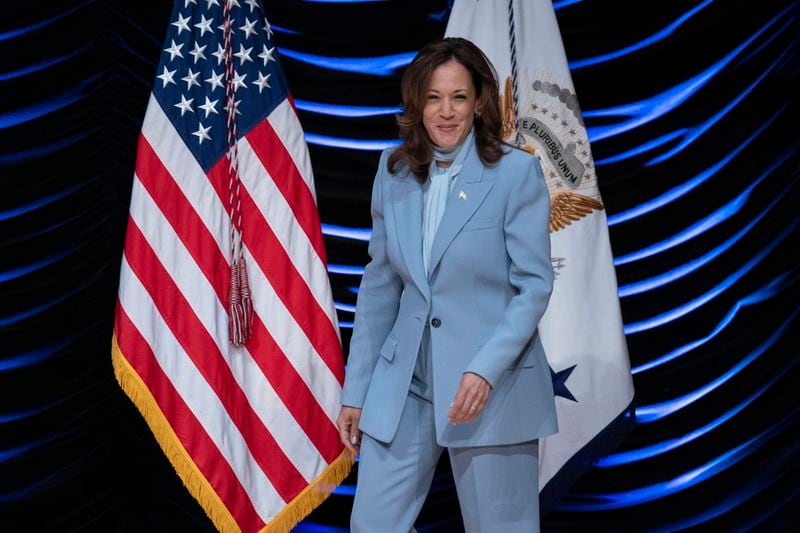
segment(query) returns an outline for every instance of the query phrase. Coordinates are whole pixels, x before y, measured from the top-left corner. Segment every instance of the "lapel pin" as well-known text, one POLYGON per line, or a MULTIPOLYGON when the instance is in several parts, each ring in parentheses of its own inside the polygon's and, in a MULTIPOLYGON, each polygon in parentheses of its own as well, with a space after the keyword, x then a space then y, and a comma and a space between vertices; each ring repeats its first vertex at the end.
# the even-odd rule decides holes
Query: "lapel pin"
POLYGON ((466 201, 467 199, 467 194, 462 190, 461 190, 458 195, 459 199, 466 201))

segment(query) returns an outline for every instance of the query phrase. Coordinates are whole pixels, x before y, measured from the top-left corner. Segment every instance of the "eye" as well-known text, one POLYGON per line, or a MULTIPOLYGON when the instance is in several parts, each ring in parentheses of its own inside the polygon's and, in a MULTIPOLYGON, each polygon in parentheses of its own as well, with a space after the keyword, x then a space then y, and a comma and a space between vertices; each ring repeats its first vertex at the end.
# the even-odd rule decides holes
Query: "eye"
POLYGON ((465 100, 467 99, 467 95, 463 94, 460 94, 455 96, 455 99, 460 100, 465 100))
POLYGON ((432 94, 430 94, 427 96, 428 100, 437 100, 439 98, 438 95, 432 94))

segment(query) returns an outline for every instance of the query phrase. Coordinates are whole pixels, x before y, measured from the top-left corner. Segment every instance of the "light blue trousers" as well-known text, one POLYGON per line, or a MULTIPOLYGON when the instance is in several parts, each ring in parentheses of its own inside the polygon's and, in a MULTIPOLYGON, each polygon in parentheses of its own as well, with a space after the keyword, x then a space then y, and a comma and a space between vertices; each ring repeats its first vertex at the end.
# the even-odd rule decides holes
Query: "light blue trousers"
MULTIPOLYGON (((436 441, 432 404, 409 393, 401 418, 397 434, 388 446, 364 434, 362 439, 356 493, 351 519, 351 532, 356 533, 406 533, 412 530, 430 488, 436 465, 443 449, 436 441)), ((538 442, 532 441, 515 445, 460 448, 448 448, 452 469, 466 533, 539 533, 538 472, 538 442)))

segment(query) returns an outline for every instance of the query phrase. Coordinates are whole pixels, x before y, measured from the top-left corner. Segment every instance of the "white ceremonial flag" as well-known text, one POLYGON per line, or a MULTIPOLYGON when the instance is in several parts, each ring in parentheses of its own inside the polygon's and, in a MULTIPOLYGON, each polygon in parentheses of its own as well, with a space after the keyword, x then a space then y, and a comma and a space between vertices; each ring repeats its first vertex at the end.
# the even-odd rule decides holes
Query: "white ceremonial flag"
POLYGON ((498 71, 505 140, 539 156, 551 196, 551 247, 556 280, 549 306, 538 327, 553 375, 560 432, 539 441, 539 482, 543 509, 551 506, 572 483, 601 456, 612 450, 632 422, 634 389, 624 333, 607 224, 587 134, 575 92, 551 0, 455 0, 445 35, 468 38, 483 50, 498 71))

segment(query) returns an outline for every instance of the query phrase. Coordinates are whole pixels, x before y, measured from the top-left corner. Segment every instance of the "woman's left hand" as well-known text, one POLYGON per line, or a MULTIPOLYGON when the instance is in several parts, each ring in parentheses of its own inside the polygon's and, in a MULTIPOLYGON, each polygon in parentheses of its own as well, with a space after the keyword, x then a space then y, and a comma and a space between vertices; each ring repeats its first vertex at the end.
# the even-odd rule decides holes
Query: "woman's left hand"
POLYGON ((448 419, 451 424, 455 425, 465 422, 473 422, 482 412, 488 399, 491 388, 490 384, 480 376, 470 372, 463 373, 463 375, 448 415, 448 419))

